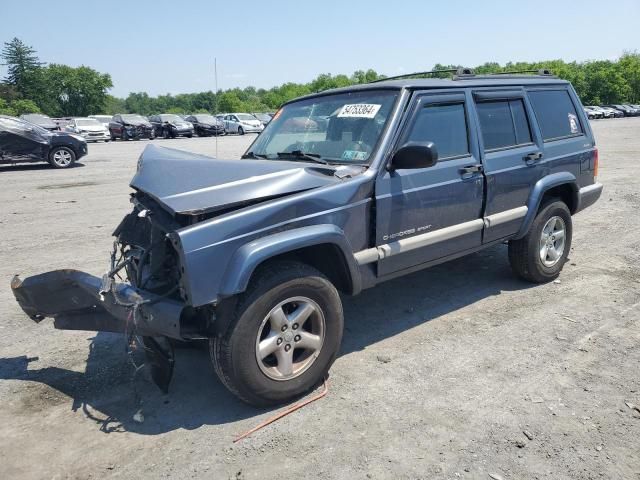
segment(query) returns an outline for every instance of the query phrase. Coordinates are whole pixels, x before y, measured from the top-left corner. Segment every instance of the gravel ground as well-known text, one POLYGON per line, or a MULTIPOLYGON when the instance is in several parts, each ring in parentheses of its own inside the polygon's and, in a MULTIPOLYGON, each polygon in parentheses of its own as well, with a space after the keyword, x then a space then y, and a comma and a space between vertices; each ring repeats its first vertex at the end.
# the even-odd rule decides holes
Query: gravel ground
MULTIPOLYGON (((640 118, 593 122, 600 149, 600 180, 606 185, 602 199, 593 207, 575 217, 572 254, 558 282, 535 287, 513 278, 503 245, 378 286, 354 298, 345 298, 346 329, 342 351, 331 371, 328 396, 233 445, 233 437, 272 415, 275 410, 257 410, 240 403, 217 381, 205 350, 179 350, 171 392, 165 397, 143 376, 134 383, 144 402, 145 423, 134 423, 135 399, 122 336, 115 334, 55 331, 48 320, 37 326, 21 312, 8 289, 11 276, 71 266, 99 275, 106 269, 112 229, 129 210, 128 183, 146 141, 90 145, 90 153, 77 168, 59 171, 42 166, 0 167, 1 201, 0 306, 0 478, 321 478, 640 479, 640 413, 624 403, 640 405, 640 214, 640 118)), ((156 143, 210 155, 216 150, 214 138, 161 140, 156 143)), ((222 137, 218 143, 219 157, 237 158, 254 137, 222 137)))

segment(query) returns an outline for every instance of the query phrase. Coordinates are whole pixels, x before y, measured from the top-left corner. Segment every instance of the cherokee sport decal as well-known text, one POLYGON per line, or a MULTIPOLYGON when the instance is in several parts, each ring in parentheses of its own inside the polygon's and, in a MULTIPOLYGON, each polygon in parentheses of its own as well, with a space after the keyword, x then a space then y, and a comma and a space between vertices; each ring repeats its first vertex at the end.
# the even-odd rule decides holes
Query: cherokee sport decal
POLYGON ((382 238, 384 241, 402 238, 408 236, 425 231, 431 229, 432 225, 430 224, 398 232, 386 235, 385 234, 382 238))

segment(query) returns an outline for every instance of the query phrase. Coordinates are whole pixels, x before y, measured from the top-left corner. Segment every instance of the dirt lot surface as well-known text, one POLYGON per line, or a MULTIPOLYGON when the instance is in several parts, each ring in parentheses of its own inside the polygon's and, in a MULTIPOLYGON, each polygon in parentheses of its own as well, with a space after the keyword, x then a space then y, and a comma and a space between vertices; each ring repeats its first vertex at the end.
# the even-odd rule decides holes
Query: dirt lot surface
MULTIPOLYGON (((0 436, 0 478, 225 478, 448 479, 640 479, 640 412, 625 404, 640 405, 640 118, 594 122, 594 128, 600 149, 600 178, 606 190, 598 204, 575 217, 572 254, 558 282, 533 287, 511 276, 504 245, 384 284, 353 298, 345 298, 346 329, 342 351, 331 371, 328 396, 233 445, 234 436, 261 422, 278 410, 256 410, 240 403, 218 383, 205 350, 178 350, 174 380, 166 397, 144 377, 135 382, 144 402, 144 423, 134 423, 135 404, 123 337, 114 334, 55 331, 48 320, 36 325, 20 311, 8 287, 11 276, 70 266, 100 275, 106 269, 112 229, 129 210, 128 187, 138 156, 148 141, 91 145, 82 167, 60 172, 43 166, 0 167, 0 226, 2 245, 0 256, 0 436)), ((156 143, 201 153, 214 154, 214 138, 165 140, 156 143)), ((220 138, 219 157, 238 158, 254 136, 220 138)))

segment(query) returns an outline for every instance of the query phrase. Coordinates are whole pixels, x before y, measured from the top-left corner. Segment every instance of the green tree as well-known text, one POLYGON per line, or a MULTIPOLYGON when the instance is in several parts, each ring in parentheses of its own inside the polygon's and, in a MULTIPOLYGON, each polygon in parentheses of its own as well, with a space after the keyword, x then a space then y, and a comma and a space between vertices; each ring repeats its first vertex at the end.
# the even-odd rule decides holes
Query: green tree
POLYGON ((16 112, 10 106, 7 101, 1 98, 0 99, 0 115, 4 115, 15 116, 16 112))
POLYGON ((43 65, 39 60, 34 49, 27 45, 17 38, 13 38, 10 42, 6 42, 0 56, 4 61, 3 65, 7 66, 7 71, 6 82, 10 85, 14 85, 19 93, 24 94, 28 88, 28 79, 29 73, 39 68, 43 65))
POLYGON ((74 67, 58 64, 52 64, 40 69, 33 74, 33 83, 38 86, 35 93, 31 96, 42 110, 52 116, 84 116, 102 112, 105 108, 107 97, 107 90, 113 86, 110 75, 98 72, 86 66, 74 67))
POLYGON ((106 95, 105 104, 104 108, 101 113, 112 115, 125 112, 127 111, 126 107, 125 100, 115 97, 111 95, 106 95))
POLYGON ((11 109, 15 112, 15 115, 19 115, 31 113, 40 113, 41 110, 39 108, 32 100, 24 99, 18 99, 13 101, 10 105, 11 109))

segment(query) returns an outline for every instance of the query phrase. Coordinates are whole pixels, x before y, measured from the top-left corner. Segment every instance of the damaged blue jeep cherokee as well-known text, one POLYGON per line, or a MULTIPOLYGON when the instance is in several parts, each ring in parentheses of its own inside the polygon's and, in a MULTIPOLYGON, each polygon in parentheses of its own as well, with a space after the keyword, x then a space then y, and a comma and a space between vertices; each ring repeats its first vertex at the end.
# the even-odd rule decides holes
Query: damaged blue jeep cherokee
POLYGON ((36 322, 52 316, 56 328, 130 333, 143 342, 155 381, 166 390, 173 367, 172 340, 208 339, 215 371, 228 389, 250 405, 267 405, 285 402, 313 388, 327 373, 339 349, 344 326, 340 294, 353 295, 384 281, 507 241, 509 261, 515 274, 530 282, 546 283, 558 277, 572 245, 572 216, 596 202, 603 188, 597 181, 598 154, 588 120, 572 85, 549 74, 480 76, 465 70, 449 79, 397 78, 309 95, 284 105, 239 161, 217 159, 149 145, 143 153, 131 184, 133 209, 117 228, 109 270, 101 279, 75 270, 59 270, 12 281, 13 292, 23 310, 36 322))

